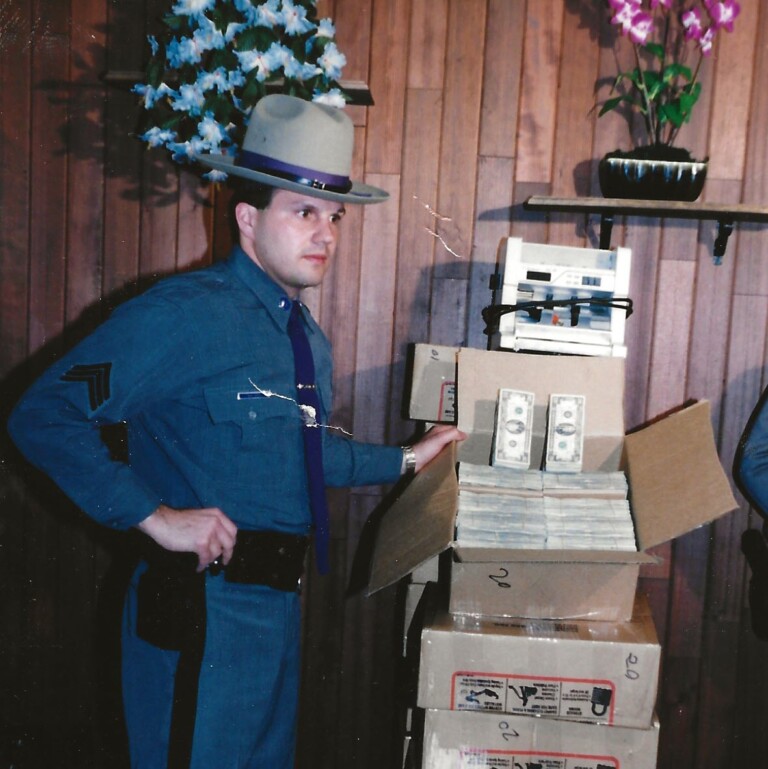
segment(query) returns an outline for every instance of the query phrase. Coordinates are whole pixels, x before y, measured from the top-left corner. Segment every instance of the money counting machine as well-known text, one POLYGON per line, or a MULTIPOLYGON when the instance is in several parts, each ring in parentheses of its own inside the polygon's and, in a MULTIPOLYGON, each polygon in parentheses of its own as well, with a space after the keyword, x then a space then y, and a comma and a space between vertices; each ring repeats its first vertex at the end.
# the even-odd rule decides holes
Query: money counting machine
POLYGON ((632 303, 628 297, 630 273, 631 249, 622 247, 612 250, 571 247, 523 242, 520 237, 507 238, 504 259, 503 281, 498 273, 492 277, 493 304, 482 310, 491 349, 622 357, 626 357, 624 338, 625 323, 632 310, 632 303))

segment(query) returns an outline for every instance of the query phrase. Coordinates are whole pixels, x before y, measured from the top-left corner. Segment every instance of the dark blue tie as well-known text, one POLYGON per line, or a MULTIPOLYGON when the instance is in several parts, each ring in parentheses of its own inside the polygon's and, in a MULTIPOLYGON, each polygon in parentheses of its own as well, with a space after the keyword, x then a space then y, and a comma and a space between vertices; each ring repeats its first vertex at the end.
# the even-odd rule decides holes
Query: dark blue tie
POLYGON ((329 571, 329 515, 326 498, 322 454, 322 434, 317 422, 321 415, 319 398, 316 390, 315 371, 311 349, 303 324, 301 306, 298 301, 293 301, 288 326, 288 333, 293 347, 297 396, 297 401, 302 408, 304 421, 303 434, 310 503, 313 519, 317 570, 323 575, 329 571))

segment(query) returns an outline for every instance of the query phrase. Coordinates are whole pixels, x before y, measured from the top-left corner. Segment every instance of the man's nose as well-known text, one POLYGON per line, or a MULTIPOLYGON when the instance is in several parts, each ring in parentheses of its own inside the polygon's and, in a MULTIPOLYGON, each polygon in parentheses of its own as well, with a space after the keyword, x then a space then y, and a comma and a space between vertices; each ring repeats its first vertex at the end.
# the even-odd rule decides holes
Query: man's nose
POLYGON ((315 239, 319 242, 329 244, 334 242, 336 237, 336 233, 334 228, 334 224, 330 221, 321 219, 315 231, 315 239))

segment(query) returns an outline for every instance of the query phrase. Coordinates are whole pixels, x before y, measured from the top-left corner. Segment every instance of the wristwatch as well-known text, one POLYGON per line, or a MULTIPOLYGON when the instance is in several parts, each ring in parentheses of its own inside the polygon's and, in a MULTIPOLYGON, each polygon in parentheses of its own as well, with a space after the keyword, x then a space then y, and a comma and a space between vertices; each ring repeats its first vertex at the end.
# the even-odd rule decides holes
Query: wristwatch
POLYGON ((416 455, 412 446, 402 446, 403 458, 401 468, 401 474, 411 474, 415 472, 416 468, 416 455))

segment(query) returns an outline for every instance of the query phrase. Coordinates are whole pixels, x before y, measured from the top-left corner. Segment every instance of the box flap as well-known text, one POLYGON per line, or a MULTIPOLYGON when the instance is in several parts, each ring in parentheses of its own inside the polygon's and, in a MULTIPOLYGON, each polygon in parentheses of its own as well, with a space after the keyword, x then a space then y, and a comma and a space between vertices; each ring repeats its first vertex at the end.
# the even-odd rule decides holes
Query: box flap
POLYGON ((456 444, 451 444, 417 474, 380 520, 372 557, 371 573, 367 591, 369 595, 398 581, 430 558, 448 548, 454 539, 456 502, 458 491, 458 482, 455 469, 456 461, 456 444))
POLYGON ((503 386, 535 393, 534 422, 532 449, 532 468, 540 467, 543 454, 549 396, 554 392, 586 395, 584 461, 584 471, 608 471, 618 469, 624 435, 623 404, 624 382, 624 360, 620 358, 528 354, 461 348, 458 355, 457 409, 458 427, 470 436, 459 446, 459 460, 477 464, 490 464, 498 392, 503 386))
POLYGON ((676 412, 634 433, 628 434, 625 439, 625 460, 638 542, 641 549, 645 550, 670 540, 713 520, 735 509, 737 504, 717 454, 711 422, 709 401, 702 401, 676 412))

